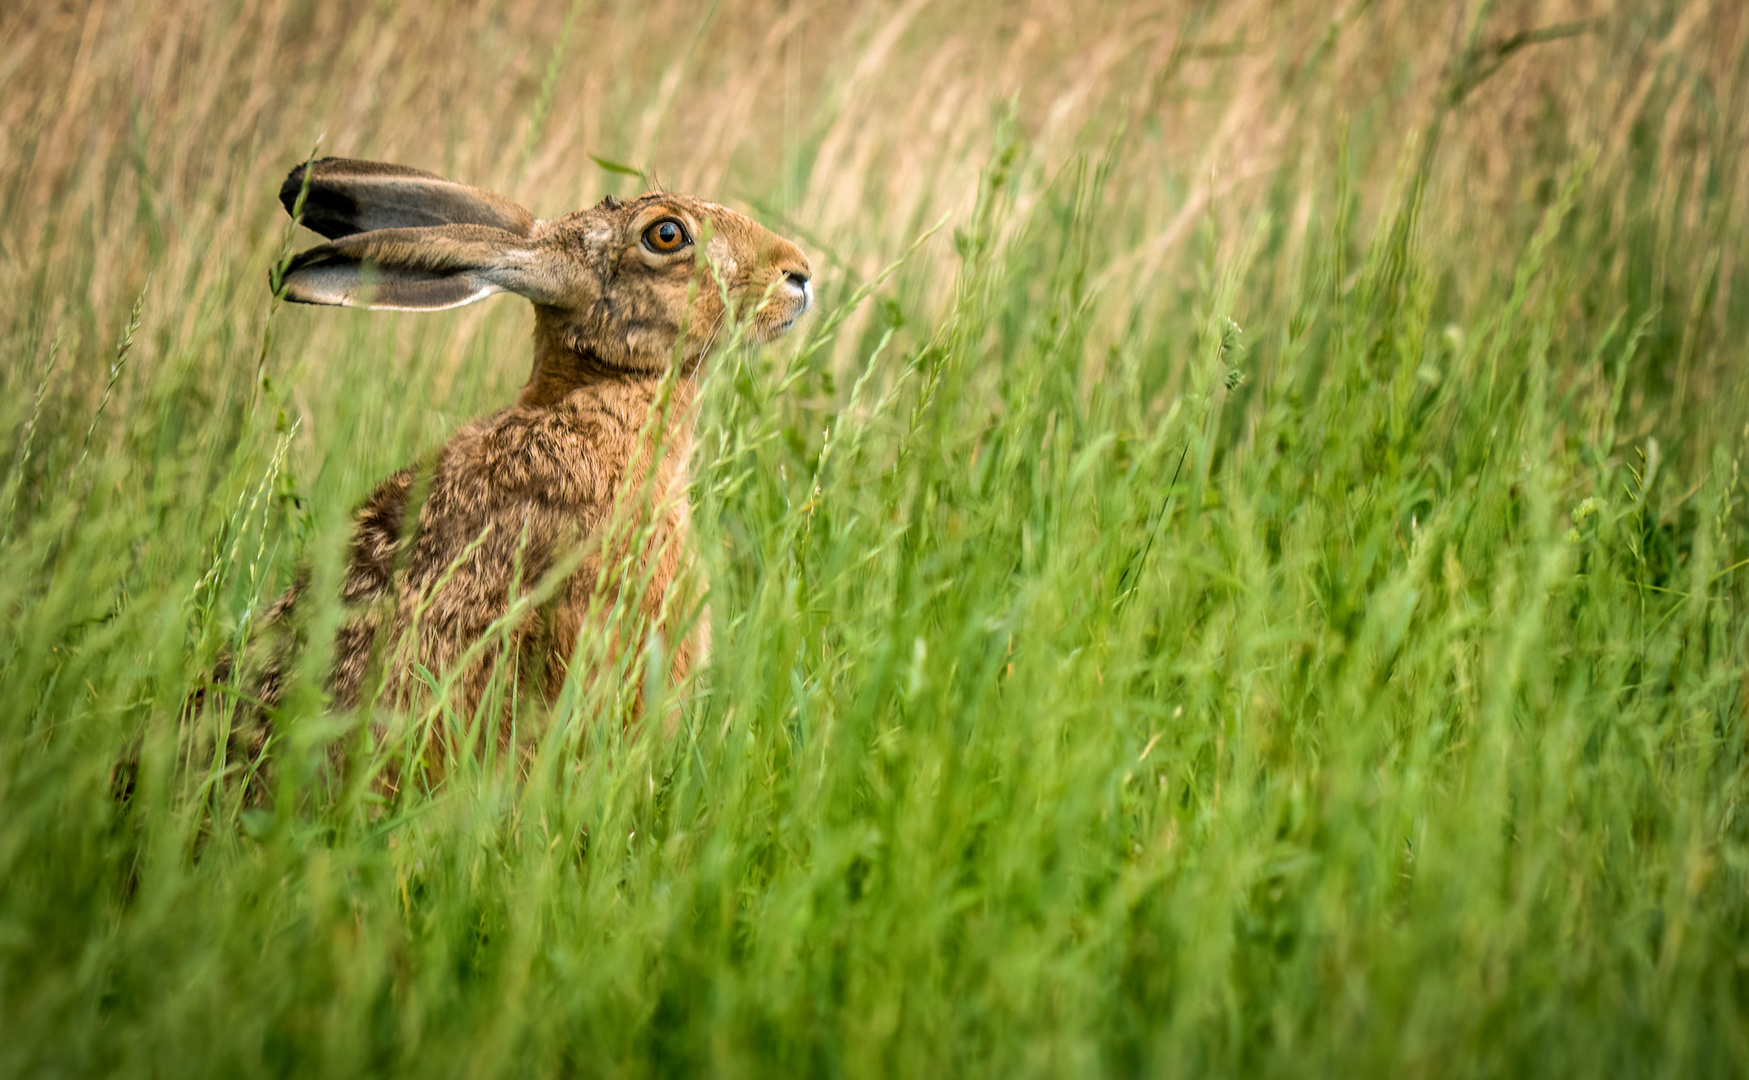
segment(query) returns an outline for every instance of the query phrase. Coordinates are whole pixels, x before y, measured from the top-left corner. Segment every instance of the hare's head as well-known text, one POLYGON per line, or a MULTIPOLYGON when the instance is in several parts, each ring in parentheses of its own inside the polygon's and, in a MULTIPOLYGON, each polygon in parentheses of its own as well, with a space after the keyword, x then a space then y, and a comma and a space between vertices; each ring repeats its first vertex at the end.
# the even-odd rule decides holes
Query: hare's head
POLYGON ((801 249, 738 213, 688 196, 655 192, 624 202, 614 199, 555 221, 541 221, 502 197, 402 167, 328 157, 292 171, 280 193, 289 213, 302 198, 302 222, 331 240, 294 257, 284 277, 285 298, 298 302, 402 310, 443 310, 505 290, 526 297, 536 305, 538 331, 609 370, 653 375, 676 363, 689 371, 716 339, 728 337, 730 318, 747 320, 743 338, 766 342, 784 333, 811 306, 810 265, 801 249))

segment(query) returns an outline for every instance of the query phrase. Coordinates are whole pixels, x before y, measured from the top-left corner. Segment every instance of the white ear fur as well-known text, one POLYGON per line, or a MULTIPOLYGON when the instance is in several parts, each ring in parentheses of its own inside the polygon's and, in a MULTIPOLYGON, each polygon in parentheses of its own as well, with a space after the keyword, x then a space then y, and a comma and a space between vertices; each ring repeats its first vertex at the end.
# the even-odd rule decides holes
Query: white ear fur
POLYGON ((311 266, 287 275, 285 297, 293 302, 322 305, 363 307, 372 310, 437 311, 465 305, 502 290, 471 275, 430 276, 355 263, 311 266))
POLYGON ((298 303, 365 307, 370 309, 436 311, 464 305, 501 291, 515 292, 543 305, 562 302, 563 274, 522 237, 501 230, 477 225, 452 225, 429 228, 396 228, 356 234, 302 252, 292 260, 283 279, 284 297, 298 303))
POLYGON ((302 198, 301 221, 307 227, 330 239, 389 228, 429 227, 453 224, 485 225, 526 237, 535 221, 529 212, 506 198, 416 169, 383 163, 337 158, 325 158, 294 168, 281 186, 280 199, 288 214, 298 212, 298 202, 302 198))

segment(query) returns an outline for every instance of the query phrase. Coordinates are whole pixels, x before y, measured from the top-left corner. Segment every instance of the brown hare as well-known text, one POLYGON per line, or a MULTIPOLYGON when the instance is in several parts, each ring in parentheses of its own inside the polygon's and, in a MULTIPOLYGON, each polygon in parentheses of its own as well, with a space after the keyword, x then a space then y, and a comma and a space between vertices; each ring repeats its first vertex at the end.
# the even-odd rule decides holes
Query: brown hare
POLYGON ((279 192, 283 204, 329 241, 293 257, 283 277, 284 298, 301 303, 428 311, 449 309, 503 291, 529 298, 535 309, 532 371, 515 404, 459 429, 429 464, 399 471, 381 483, 358 510, 342 594, 350 613, 336 640, 330 688, 338 705, 355 706, 380 671, 383 703, 400 707, 414 700, 427 679, 453 680, 451 699, 472 715, 493 673, 508 661, 550 699, 562 683, 581 639, 594 632, 612 638, 595 656, 623 657, 618 636, 600 613, 618 603, 639 613, 637 635, 663 634, 672 678, 683 678, 708 648, 706 619, 677 640, 697 602, 687 567, 687 468, 697 367, 732 316, 746 319, 742 340, 769 341, 786 332, 811 306, 810 262, 798 247, 736 212, 692 197, 656 192, 544 221, 499 196, 406 167, 328 157, 293 170, 279 192), (540 608, 507 621, 514 600, 550 574, 570 572, 540 608))

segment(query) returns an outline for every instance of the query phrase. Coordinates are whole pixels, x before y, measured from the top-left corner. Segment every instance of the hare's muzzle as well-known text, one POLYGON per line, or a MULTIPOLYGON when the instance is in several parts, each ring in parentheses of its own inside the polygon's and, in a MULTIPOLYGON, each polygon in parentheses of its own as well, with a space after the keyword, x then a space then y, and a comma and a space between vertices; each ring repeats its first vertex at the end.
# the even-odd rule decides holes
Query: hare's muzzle
POLYGON ((773 294, 789 300, 791 310, 783 316, 783 330, 804 314, 812 307, 811 266, 806 255, 796 246, 786 241, 779 241, 779 246, 773 254, 773 268, 780 277, 773 294))
POLYGON ((792 299, 795 306, 794 314, 790 316, 791 321, 806 313, 812 306, 812 291, 809 277, 806 273, 793 270, 785 270, 781 289, 792 299))
POLYGON ((812 270, 807 256, 795 244, 761 230, 767 245, 758 260, 758 267, 747 287, 756 306, 752 331, 756 341, 770 341, 786 333, 812 307, 813 293, 811 285, 812 270))

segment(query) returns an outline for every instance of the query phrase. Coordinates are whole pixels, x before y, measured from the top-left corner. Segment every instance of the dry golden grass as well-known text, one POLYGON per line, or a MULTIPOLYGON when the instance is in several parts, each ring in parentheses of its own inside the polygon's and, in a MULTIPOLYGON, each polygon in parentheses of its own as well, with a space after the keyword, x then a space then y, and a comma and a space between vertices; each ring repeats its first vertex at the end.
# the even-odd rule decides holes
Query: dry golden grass
MULTIPOLYGON (((595 165, 591 154, 643 168, 664 185, 752 207, 811 240, 826 274, 870 276, 941 215, 965 215, 992 147, 992 120, 1011 107, 1027 143, 1017 199, 1022 208, 1075 157, 1121 141, 1105 196, 1122 210, 1098 284, 1146 313, 1146 297, 1190 280, 1185 238, 1211 220, 1229 261, 1266 210, 1300 225, 1330 193, 1344 152, 1363 222, 1382 206, 1453 85, 1467 45, 1478 55, 1524 31, 1558 26, 1578 33, 1517 50, 1446 115, 1430 180, 1426 241, 1490 259, 1528 232, 1557 170, 1586 149, 1597 153, 1592 183, 1616 198, 1598 210, 1646 233, 1639 246, 1620 245, 1596 271, 1623 277, 1650 255, 1650 297, 1692 295, 1702 278, 1717 284, 1700 319, 1717 331, 1733 309, 1746 201, 1697 191, 1744 191, 1744 81, 1738 69, 1749 18, 1735 2, 1344 3, 862 4, 839 8, 757 3, 608 5, 524 3, 340 6, 293 2, 26 3, 0 14, 1 287, 38 317, 7 321, 13 356, 41 354, 47 323, 79 332, 76 367, 87 383, 150 271, 157 284, 136 366, 197 333, 187 297, 262 310, 259 274, 279 244, 280 217, 270 193, 291 164, 310 151, 406 162, 507 192, 553 215, 638 186, 595 165)), ((953 261, 922 259, 914 289, 940 307, 953 261)), ((1720 371, 1683 371, 1682 402, 1720 381, 1720 371)), ((461 315, 463 342, 494 317, 482 309, 461 315)), ((1457 283, 1478 288, 1498 266, 1484 266, 1457 283)), ((301 353, 328 354, 334 342, 317 335, 301 353)))

